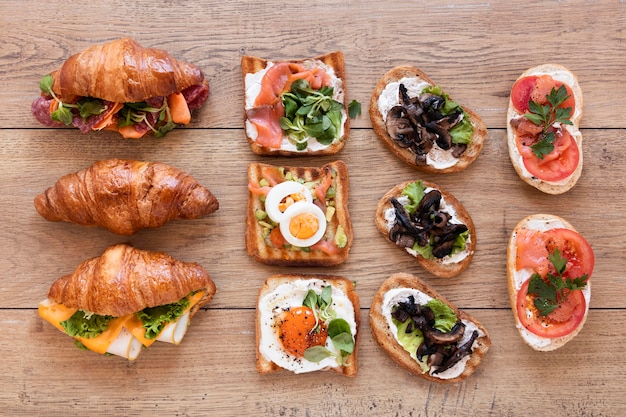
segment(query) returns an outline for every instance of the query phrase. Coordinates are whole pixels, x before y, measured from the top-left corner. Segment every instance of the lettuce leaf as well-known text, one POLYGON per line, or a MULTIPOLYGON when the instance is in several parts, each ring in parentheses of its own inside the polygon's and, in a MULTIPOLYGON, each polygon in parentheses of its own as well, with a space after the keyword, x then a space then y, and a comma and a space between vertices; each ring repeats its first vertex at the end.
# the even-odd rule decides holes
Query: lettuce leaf
POLYGON ((425 187, 420 180, 414 182, 408 183, 402 191, 402 195, 407 196, 411 202, 403 207, 411 214, 415 213, 418 206, 424 195, 425 187))
POLYGON ((134 314, 143 322, 143 326, 146 330, 145 337, 148 339, 152 339, 156 338, 167 324, 174 321, 182 315, 189 305, 189 299, 186 297, 177 302, 160 306, 144 309, 134 314))
POLYGON ((438 299, 432 299, 425 305, 432 310, 435 316, 435 323, 433 327, 443 332, 449 332, 453 327, 457 321, 457 317, 453 310, 449 306, 438 299))
POLYGON ((70 318, 60 323, 68 335, 73 337, 92 338, 96 337, 102 333, 108 326, 113 317, 108 315, 100 315, 83 311, 84 310, 77 310, 70 318))
POLYGON ((473 127, 470 121, 469 121, 467 112, 447 95, 443 91, 440 86, 431 86, 424 89, 424 92, 440 96, 445 99, 445 103, 441 111, 443 115, 451 114, 459 108, 463 111, 463 119, 455 126, 450 131, 451 134, 453 143, 466 144, 471 143, 471 139, 473 132, 473 127))

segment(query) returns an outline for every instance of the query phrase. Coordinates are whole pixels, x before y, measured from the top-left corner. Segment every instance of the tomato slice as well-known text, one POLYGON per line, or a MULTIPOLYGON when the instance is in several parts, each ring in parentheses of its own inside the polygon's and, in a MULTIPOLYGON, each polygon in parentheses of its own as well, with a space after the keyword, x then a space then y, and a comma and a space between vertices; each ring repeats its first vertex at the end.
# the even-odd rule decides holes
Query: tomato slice
POLYGON ((525 281, 518 293, 516 307, 518 316, 522 325, 525 329, 538 336, 548 338, 554 338, 568 335, 577 328, 583 319, 586 311, 586 302, 582 290, 576 290, 569 292, 566 299, 551 313, 547 316, 540 316, 533 303, 535 296, 527 294, 530 279, 525 281))
POLYGON ((595 257, 592 247, 584 237, 577 232, 564 228, 554 228, 543 232, 527 229, 523 229, 518 232, 516 238, 516 265, 517 271, 528 267, 544 278, 548 272, 555 273, 548 256, 558 248, 561 255, 568 260, 563 276, 567 278, 577 278, 586 274, 590 279, 595 263, 595 257))
MULTIPOLYGON (((518 112, 523 114, 529 111, 529 106, 528 104, 532 97, 540 104, 546 104, 545 96, 550 93, 552 87, 558 88, 565 83, 553 79, 550 75, 544 75, 538 76, 534 75, 521 78, 514 83, 511 92, 511 100, 514 107, 518 112)), ((571 107, 573 110, 576 104, 572 89, 569 85, 565 84, 569 98, 558 107, 565 108, 571 107)))
POLYGON ((540 159, 533 153, 531 148, 524 143, 525 138, 521 137, 516 138, 518 150, 522 156, 524 165, 531 175, 544 181, 559 181, 564 179, 571 175, 576 169, 579 163, 580 157, 580 153, 577 145, 574 139, 568 131, 563 129, 560 134, 556 134, 554 150, 540 159))

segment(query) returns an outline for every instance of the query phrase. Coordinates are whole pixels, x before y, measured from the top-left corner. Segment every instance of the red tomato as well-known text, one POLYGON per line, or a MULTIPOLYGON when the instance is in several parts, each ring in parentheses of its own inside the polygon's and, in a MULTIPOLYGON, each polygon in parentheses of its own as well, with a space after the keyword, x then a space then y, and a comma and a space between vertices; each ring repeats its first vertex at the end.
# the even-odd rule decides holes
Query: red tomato
POLYGON ((584 237, 578 233, 569 229, 561 228, 556 228, 542 232, 525 229, 519 231, 516 238, 516 269, 531 268, 544 278, 548 272, 555 273, 548 256, 558 248, 562 256, 568 260, 563 276, 569 278, 577 278, 586 274, 590 279, 595 263, 595 259, 593 251, 590 245, 584 237))
MULTIPOLYGON (((550 93, 551 87, 558 88, 565 83, 553 80, 549 75, 536 76, 534 75, 522 78, 516 81, 513 86, 511 92, 511 100, 515 109, 520 113, 525 113, 529 111, 529 101, 534 95, 536 99, 540 104, 546 104, 545 96, 550 93)), ((565 108, 571 107, 573 113, 575 105, 575 99, 571 89, 566 83, 565 85, 569 98, 558 107, 565 108)))
POLYGON ((566 299, 562 301, 559 307, 547 316, 540 316, 533 303, 535 297, 528 294, 529 279, 522 286, 518 293, 516 307, 518 316, 524 328, 532 333, 541 337, 550 338, 554 338, 564 336, 569 334, 577 328, 583 319, 586 311, 586 301, 581 289, 569 292, 566 299))
POLYGON ((579 164, 580 154, 578 147, 575 141, 568 131, 564 129, 561 134, 556 136, 554 150, 540 159, 533 153, 531 148, 523 141, 528 138, 521 137, 517 137, 517 146, 519 151, 522 156, 524 165, 531 175, 544 181, 559 181, 566 178, 574 172, 579 164))
POLYGON ((515 109, 520 113, 526 113, 529 109, 528 103, 531 94, 535 88, 536 84, 537 76, 529 76, 520 79, 516 81, 512 88, 511 95, 511 100, 515 109))

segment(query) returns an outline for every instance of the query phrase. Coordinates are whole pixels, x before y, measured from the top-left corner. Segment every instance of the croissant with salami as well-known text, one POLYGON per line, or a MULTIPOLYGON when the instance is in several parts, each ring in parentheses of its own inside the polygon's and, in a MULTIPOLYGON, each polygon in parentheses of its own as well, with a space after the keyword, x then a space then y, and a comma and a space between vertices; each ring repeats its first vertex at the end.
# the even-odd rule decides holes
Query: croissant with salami
POLYGON ((209 94, 209 87, 200 68, 195 65, 177 60, 167 52, 159 49, 144 47, 131 38, 122 38, 103 44, 93 45, 67 59, 60 68, 43 77, 40 83, 41 95, 31 105, 32 113, 39 122, 48 126, 75 126, 85 133, 95 130, 113 130, 128 138, 139 138, 150 132, 159 138, 178 125, 189 124, 191 116, 191 111, 203 105, 209 94))
POLYGON ((50 288, 46 299, 40 303, 38 310, 41 317, 76 340, 79 346, 102 354, 107 353, 135 359, 144 347, 148 347, 157 340, 177 344, 181 342, 191 319, 203 304, 208 303, 216 291, 215 284, 201 265, 177 260, 165 253, 140 250, 124 244, 110 246, 101 256, 84 261, 70 274, 57 279, 50 288))
POLYGON ((176 168, 160 162, 148 162, 118 159, 111 159, 96 162, 88 168, 63 176, 52 186, 35 198, 34 205, 41 216, 50 221, 64 221, 87 226, 101 226, 118 235, 130 235, 143 228, 157 228, 174 219, 197 219, 215 212, 220 207, 217 198, 206 188, 201 185, 190 175, 176 168))

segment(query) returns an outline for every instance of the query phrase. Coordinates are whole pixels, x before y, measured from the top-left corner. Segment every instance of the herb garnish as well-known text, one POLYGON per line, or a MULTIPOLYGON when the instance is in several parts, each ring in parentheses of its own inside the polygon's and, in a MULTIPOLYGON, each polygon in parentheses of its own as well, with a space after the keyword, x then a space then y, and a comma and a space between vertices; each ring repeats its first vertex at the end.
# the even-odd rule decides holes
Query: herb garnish
POLYGON ((533 123, 543 128, 538 142, 531 146, 532 151, 539 159, 543 159, 543 157, 553 151, 555 138, 554 132, 550 131, 550 127, 555 123, 559 123, 569 125, 573 124, 570 118, 572 114, 572 107, 562 108, 559 107, 571 96, 567 94, 566 85, 561 85, 558 89, 552 88, 550 92, 547 96, 548 104, 542 105, 529 99, 529 111, 523 115, 533 123))
POLYGON ((58 105, 57 109, 50 115, 52 120, 68 125, 72 124, 74 115, 71 109, 77 109, 83 120, 92 115, 101 114, 105 109, 105 107, 101 101, 97 99, 83 98, 73 104, 65 103, 55 95, 52 88, 54 81, 52 76, 49 74, 44 76, 40 82, 40 90, 44 93, 50 95, 53 99, 57 101, 58 105))
MULTIPOLYGON (((327 330, 330 338, 334 346, 340 351, 342 364, 345 364, 346 357, 354 351, 354 339, 348 322, 341 318, 335 318, 335 312, 330 309, 332 302, 332 286, 325 286, 319 296, 313 289, 308 291, 303 301, 303 305, 309 307, 314 313, 316 320, 316 325, 311 332, 319 331, 319 319, 326 321, 330 319, 327 330)), ((304 353, 304 358, 312 362, 318 362, 334 354, 325 347, 317 345, 306 349, 304 353)))
POLYGON ((549 273, 547 275, 547 280, 542 279, 540 275, 536 273, 531 276, 528 288, 528 294, 535 294, 534 304, 541 316, 547 316, 557 308, 561 303, 567 299, 569 291, 579 290, 584 288, 587 284, 588 274, 582 276, 577 278, 563 278, 567 263, 567 258, 562 257, 558 247, 548 258, 556 270, 556 275, 549 273))

